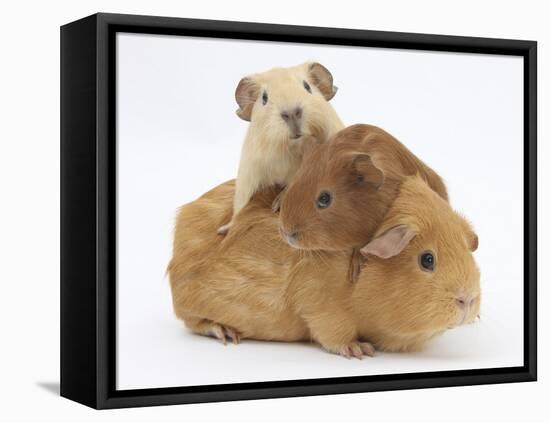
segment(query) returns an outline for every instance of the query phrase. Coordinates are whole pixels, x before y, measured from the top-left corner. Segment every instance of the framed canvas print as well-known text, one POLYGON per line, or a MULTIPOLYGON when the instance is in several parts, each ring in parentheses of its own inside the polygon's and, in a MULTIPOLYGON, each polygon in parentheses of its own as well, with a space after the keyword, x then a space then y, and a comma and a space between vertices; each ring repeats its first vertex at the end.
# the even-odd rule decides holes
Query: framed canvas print
POLYGON ((97 14, 61 27, 61 395, 95 408, 107 408, 527 381, 536 379, 536 42, 526 41, 106 14, 97 14))

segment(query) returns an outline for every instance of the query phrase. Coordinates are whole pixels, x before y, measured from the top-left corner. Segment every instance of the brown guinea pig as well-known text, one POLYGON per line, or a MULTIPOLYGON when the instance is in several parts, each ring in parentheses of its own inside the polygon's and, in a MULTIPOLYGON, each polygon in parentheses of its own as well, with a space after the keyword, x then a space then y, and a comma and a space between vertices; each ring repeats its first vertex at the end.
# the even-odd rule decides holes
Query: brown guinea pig
POLYGON ((255 196, 237 217, 231 236, 219 243, 214 230, 231 212, 231 198, 235 187, 232 181, 221 185, 197 200, 180 208, 176 225, 173 257, 168 269, 175 313, 194 332, 237 343, 243 338, 284 341, 316 341, 328 351, 346 356, 372 355, 375 349, 391 351, 418 350, 432 337, 458 325, 473 322, 479 312, 480 302, 479 272, 471 251, 477 248, 477 238, 467 221, 458 214, 418 176, 402 178, 395 197, 373 238, 360 250, 367 258, 366 268, 355 284, 350 284, 346 277, 349 255, 341 251, 302 251, 290 247, 279 237, 277 216, 272 213, 269 206, 277 194, 277 190, 264 191, 255 196), (323 255, 314 267, 310 265, 308 254, 323 255))
POLYGON ((338 132, 326 143, 318 143, 312 138, 305 140, 303 163, 282 195, 280 206, 280 221, 281 235, 292 247, 308 250, 339 250, 361 247, 371 238, 393 200, 400 180, 405 176, 419 174, 443 199, 447 200, 447 191, 441 178, 395 138, 380 128, 361 124, 348 127, 338 132))

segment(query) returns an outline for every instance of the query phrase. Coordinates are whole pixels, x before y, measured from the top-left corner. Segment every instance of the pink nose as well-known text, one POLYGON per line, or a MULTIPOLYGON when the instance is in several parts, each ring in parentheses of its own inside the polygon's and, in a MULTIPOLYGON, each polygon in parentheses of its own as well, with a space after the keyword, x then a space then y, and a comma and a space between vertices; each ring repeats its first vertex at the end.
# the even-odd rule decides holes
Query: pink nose
POLYGON ((297 232, 289 232, 291 233, 285 232, 283 231, 282 233, 285 238, 289 241, 291 242, 295 242, 297 238, 297 232))
POLYGON ((290 110, 286 110, 281 113, 282 118, 289 128, 291 132, 291 138, 299 138, 302 134, 303 112, 302 107, 296 107, 290 110))
POLYGON ((293 229, 288 231, 283 229, 282 227, 279 227, 279 230, 282 237, 285 241, 291 245, 294 245, 297 241, 298 237, 298 233, 297 231, 293 229))
POLYGON ((281 116, 285 122, 297 121, 301 119, 302 117, 303 111, 301 107, 295 107, 294 109, 290 110, 286 110, 281 113, 281 116))

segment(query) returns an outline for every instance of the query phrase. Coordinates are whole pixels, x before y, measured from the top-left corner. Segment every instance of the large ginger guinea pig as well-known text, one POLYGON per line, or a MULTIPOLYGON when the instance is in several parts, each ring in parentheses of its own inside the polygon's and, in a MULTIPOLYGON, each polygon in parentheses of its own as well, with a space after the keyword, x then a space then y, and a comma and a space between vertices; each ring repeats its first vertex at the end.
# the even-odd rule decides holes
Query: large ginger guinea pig
POLYGON ((475 321, 480 309, 480 272, 472 254, 478 247, 478 238, 471 226, 461 215, 457 213, 419 177, 407 177, 400 187, 399 193, 372 240, 359 251, 368 258, 354 296, 354 307, 359 321, 377 320, 377 329, 368 324, 364 329, 370 341, 385 350, 413 350, 421 348, 425 340, 450 328, 475 321))
POLYGON ((222 184, 199 199, 181 208, 176 225, 173 257, 168 268, 175 314, 195 333, 239 342, 243 338, 283 341, 316 341, 328 351, 346 356, 372 355, 375 350, 406 351, 419 349, 432 337, 458 325, 472 322, 479 313, 480 301, 479 272, 471 251, 477 248, 477 238, 467 221, 458 214, 418 176, 402 178, 396 196, 373 239, 360 250, 367 257, 364 271, 353 285, 346 278, 349 254, 338 251, 314 252, 323 256, 313 267, 307 263, 310 252, 293 249, 279 237, 277 216, 270 211, 269 204, 277 194, 276 190, 263 191, 253 198, 236 220, 230 236, 219 242, 213 229, 230 213, 233 182, 222 184))
POLYGON ((294 248, 313 250, 340 250, 361 247, 371 238, 397 193, 396 188, 403 177, 418 174, 444 199, 448 199, 444 182, 438 174, 424 163, 395 138, 382 129, 371 125, 359 124, 342 129, 326 143, 319 143, 311 138, 304 140, 304 150, 303 163, 282 195, 280 207, 280 227, 283 238, 294 248))
MULTIPOLYGON (((236 185, 232 217, 236 216, 257 190, 275 185, 286 185, 300 164, 302 157, 302 137, 307 134, 312 135, 322 141, 327 139, 343 127, 342 122, 329 102, 336 93, 332 75, 327 68, 317 62, 308 62, 297 66, 273 69, 245 77, 239 82, 235 94, 238 105, 237 115, 243 119, 250 122, 242 148, 236 185)), ((225 234, 232 225, 233 219, 218 229, 218 233, 225 234)))

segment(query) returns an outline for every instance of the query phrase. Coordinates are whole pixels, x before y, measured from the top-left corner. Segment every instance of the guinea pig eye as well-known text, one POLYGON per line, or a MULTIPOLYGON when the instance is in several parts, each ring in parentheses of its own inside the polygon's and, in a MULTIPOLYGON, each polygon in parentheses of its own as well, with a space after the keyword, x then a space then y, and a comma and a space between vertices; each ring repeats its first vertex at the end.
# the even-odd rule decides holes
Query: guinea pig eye
POLYGON ((422 269, 422 270, 430 272, 434 270, 435 266, 435 258, 432 252, 430 251, 424 251, 419 257, 419 263, 422 269))
POLYGON ((311 94, 312 92, 310 85, 307 83, 309 82, 303 81, 303 85, 306 90, 311 94))
POLYGON ((319 196, 317 200, 317 207, 321 209, 324 209, 330 206, 332 199, 330 193, 326 192, 322 192, 319 196))
POLYGON ((263 105, 266 105, 268 101, 268 96, 267 92, 264 91, 262 95, 262 101, 263 105))

